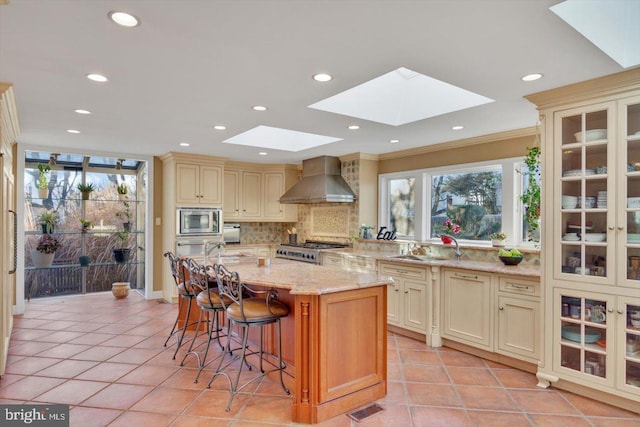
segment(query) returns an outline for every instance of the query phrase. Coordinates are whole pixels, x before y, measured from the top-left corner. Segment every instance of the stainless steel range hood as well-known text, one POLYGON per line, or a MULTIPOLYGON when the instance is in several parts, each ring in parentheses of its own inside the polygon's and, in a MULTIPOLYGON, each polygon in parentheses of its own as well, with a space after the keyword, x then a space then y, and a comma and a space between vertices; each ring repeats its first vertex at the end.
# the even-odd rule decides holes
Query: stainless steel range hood
POLYGON ((324 202, 353 202, 356 198, 354 193, 341 175, 341 163, 338 157, 324 156, 303 160, 303 174, 302 179, 298 182, 279 199, 280 203, 287 204, 319 203, 324 202))

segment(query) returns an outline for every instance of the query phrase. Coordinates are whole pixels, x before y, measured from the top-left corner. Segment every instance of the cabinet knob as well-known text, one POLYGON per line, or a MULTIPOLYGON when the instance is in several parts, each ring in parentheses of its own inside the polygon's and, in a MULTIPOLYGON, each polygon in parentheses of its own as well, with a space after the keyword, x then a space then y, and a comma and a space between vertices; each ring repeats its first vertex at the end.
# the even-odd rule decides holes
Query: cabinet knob
POLYGON ((500 311, 504 310, 504 307, 503 306, 499 306, 499 310, 502 310, 500 311))
POLYGON ((622 226, 618 226, 617 228, 618 230, 622 230, 625 228, 622 226))
POLYGON ((407 294, 409 293, 408 290, 405 290, 404 293, 407 294))
POLYGON ((609 231, 610 230, 614 230, 616 228, 613 226, 608 226, 609 231))
POLYGON ((623 314, 624 313, 623 310, 618 309, 617 312, 619 314, 623 314))
POLYGON ((608 311, 609 313, 613 313, 614 311, 614 309, 613 308, 609 308, 608 311))

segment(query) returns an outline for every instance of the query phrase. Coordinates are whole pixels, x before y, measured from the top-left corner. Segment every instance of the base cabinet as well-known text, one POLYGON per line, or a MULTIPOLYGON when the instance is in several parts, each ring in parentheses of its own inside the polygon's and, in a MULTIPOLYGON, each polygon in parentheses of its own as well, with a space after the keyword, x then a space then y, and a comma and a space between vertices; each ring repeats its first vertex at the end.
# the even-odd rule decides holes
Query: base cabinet
POLYGON ((493 345, 491 332, 493 324, 491 293, 491 276, 465 270, 445 270, 443 275, 442 290, 442 337, 457 341, 486 350, 492 351, 493 345))
POLYGON ((442 337, 487 351, 496 353, 527 362, 537 364, 541 356, 541 329, 540 282, 520 277, 490 274, 480 274, 474 271, 446 269, 443 274, 442 289, 442 337))
POLYGON ((394 283, 387 288, 387 322, 392 325, 423 334, 427 334, 428 326, 428 300, 429 289, 428 282, 430 274, 428 268, 421 268, 399 263, 380 262, 379 267, 380 274, 393 277, 394 283))

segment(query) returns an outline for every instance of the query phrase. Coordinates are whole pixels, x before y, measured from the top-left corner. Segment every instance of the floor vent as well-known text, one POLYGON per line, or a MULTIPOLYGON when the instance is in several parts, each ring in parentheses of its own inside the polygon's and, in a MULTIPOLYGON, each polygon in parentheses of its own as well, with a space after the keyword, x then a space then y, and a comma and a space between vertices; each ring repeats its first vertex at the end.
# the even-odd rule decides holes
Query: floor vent
POLYGON ((379 412, 385 410, 381 406, 376 403, 368 406, 348 414, 346 414, 357 422, 359 422, 379 412))

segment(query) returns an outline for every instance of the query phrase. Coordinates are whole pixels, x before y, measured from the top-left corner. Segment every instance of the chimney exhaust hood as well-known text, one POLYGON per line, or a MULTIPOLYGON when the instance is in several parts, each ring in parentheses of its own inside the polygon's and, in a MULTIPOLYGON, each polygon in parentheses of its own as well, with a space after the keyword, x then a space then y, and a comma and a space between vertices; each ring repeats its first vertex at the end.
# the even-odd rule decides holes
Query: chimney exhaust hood
POLYGON ((339 158, 328 156, 323 156, 303 161, 303 178, 292 187, 279 199, 280 203, 287 204, 319 203, 326 202, 345 202, 349 203, 353 202, 356 198, 354 193, 341 175, 341 163, 339 158))

